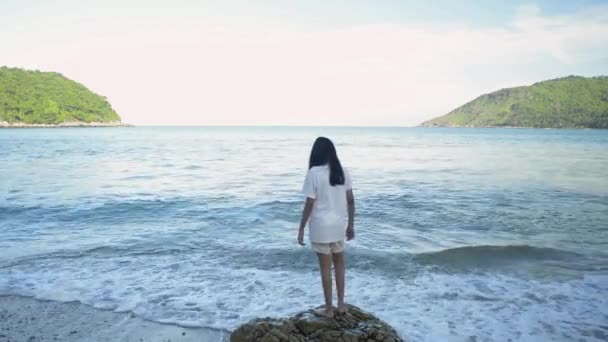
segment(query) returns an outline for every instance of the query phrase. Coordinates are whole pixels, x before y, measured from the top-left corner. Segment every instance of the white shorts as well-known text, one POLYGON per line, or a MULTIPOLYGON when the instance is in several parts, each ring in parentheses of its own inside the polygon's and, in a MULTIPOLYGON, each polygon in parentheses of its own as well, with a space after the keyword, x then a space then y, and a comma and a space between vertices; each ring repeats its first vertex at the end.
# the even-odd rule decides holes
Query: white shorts
POLYGON ((312 247, 313 250, 318 253, 325 254, 329 254, 340 253, 344 251, 344 242, 343 240, 341 241, 334 242, 328 243, 319 243, 313 242, 311 243, 312 247))

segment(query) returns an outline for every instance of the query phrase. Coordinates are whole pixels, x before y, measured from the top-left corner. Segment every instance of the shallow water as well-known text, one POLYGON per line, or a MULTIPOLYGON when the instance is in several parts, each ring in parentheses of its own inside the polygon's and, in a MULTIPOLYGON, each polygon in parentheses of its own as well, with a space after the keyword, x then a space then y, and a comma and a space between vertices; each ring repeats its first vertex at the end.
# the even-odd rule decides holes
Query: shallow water
POLYGON ((392 323, 403 336, 416 341, 528 340, 608 340, 608 131, 578 130, 371 128, 138 128, 104 129, 0 129, 0 294, 19 294, 60 301, 76 300, 101 308, 132 312, 154 321, 230 330, 255 316, 285 316, 323 301, 313 252, 294 243, 302 202, 301 189, 310 146, 316 135, 329 135, 336 143, 342 161, 352 172, 357 200, 357 239, 347 245, 347 299, 392 323))

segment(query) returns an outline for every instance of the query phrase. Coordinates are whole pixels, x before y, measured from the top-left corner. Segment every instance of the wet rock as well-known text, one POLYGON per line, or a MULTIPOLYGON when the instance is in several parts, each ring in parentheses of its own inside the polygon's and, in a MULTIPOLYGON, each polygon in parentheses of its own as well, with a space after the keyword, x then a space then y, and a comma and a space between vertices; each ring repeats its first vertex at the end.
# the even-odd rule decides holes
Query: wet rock
POLYGON ((363 342, 368 341, 403 342, 394 329, 386 323, 371 314, 366 312, 355 306, 349 305, 347 313, 331 319, 315 315, 313 310, 308 310, 286 319, 257 318, 241 326, 230 335, 230 342, 303 342, 307 341, 314 342, 363 342))

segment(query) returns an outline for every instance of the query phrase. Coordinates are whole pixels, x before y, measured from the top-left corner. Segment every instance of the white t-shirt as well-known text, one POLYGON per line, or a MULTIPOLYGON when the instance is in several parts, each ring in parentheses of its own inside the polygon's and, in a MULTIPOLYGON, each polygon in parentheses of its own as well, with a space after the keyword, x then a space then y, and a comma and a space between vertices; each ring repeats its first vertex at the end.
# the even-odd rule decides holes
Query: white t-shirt
POLYGON ((330 186, 329 177, 330 171, 327 165, 313 167, 309 170, 306 176, 302 191, 306 197, 315 199, 314 205, 309 223, 309 236, 311 242, 322 243, 330 243, 344 240, 345 236, 345 230, 348 223, 348 213, 346 192, 352 189, 352 184, 349 172, 343 167, 345 183, 341 185, 330 186))

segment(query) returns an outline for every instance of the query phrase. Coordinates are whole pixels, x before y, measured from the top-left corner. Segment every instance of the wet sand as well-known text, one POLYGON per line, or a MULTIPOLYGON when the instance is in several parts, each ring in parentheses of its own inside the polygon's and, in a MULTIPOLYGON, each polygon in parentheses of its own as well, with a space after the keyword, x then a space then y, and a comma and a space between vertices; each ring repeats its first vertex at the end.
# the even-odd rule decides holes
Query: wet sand
POLYGON ((186 328, 169 324, 161 324, 144 320, 129 313, 119 313, 111 311, 98 309, 75 302, 64 303, 48 301, 41 301, 31 298, 16 296, 0 296, 0 341, 12 342, 79 341, 105 341, 144 342, 151 341, 176 342, 207 341, 211 342, 228 340, 229 332, 203 328, 186 328))

